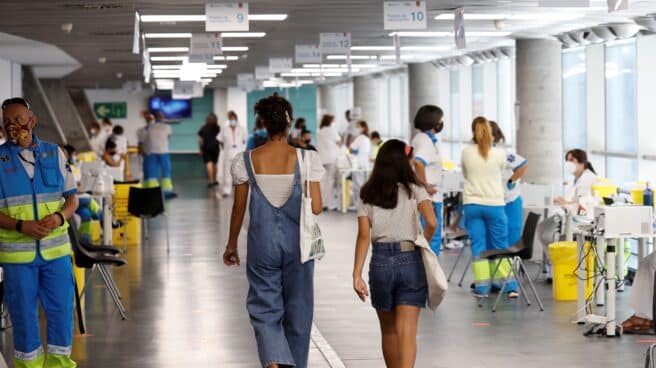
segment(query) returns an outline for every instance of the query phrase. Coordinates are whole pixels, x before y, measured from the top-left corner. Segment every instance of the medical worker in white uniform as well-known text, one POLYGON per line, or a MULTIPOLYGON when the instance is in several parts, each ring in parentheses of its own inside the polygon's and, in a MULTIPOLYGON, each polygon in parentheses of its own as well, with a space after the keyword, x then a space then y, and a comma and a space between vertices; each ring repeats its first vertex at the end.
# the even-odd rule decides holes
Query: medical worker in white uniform
POLYGON ((565 187, 564 196, 555 198, 554 202, 558 205, 573 208, 575 214, 578 210, 579 204, 581 199, 592 195, 592 186, 598 179, 595 171, 588 159, 586 152, 580 149, 574 149, 567 152, 565 166, 565 171, 572 175, 565 187))
MULTIPOLYGON (((523 227, 523 203, 518 183, 528 168, 527 160, 510 149, 506 149, 506 165, 502 173, 502 183, 504 191, 505 211, 508 222, 508 246, 514 245, 521 239, 523 227)), ((490 122, 495 147, 505 143, 505 136, 497 123, 491 120, 490 122)), ((513 280, 507 284, 505 292, 514 297, 518 289, 517 281, 513 280)), ((502 278, 507 277, 497 270, 497 274, 492 281, 492 287, 500 288, 503 283, 502 278)))
POLYGON ((442 109, 433 105, 424 105, 417 112, 414 121, 414 125, 418 132, 412 140, 411 144, 414 150, 415 162, 415 169, 418 179, 425 185, 426 189, 431 197, 438 222, 437 230, 434 235, 430 243, 431 248, 435 253, 439 255, 441 249, 442 237, 442 193, 440 190, 443 180, 443 171, 442 160, 438 145, 438 139, 437 135, 441 132, 444 126, 442 109))
POLYGON ((231 162, 237 154, 245 151, 246 147, 247 135, 248 135, 246 129, 239 123, 237 115, 234 111, 229 111, 227 115, 229 120, 221 130, 217 138, 222 148, 223 154, 221 158, 222 160, 222 177, 223 179, 222 186, 223 197, 229 196, 232 190, 231 162))
POLYGON ((369 170, 371 165, 370 161, 371 143, 369 136, 369 131, 368 124, 364 121, 357 122, 358 132, 350 145, 350 153, 355 156, 356 171, 352 173, 351 192, 351 197, 354 205, 357 207, 360 196, 360 190, 365 183, 368 175, 367 171, 369 170))

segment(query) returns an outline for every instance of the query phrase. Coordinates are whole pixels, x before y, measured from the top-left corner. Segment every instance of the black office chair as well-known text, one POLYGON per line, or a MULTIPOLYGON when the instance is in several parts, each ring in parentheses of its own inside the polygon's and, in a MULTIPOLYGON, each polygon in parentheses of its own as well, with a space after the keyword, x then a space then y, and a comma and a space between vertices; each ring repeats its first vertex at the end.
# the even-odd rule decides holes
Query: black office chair
POLYGON ((501 263, 505 261, 510 265, 511 273, 505 279, 500 292, 495 301, 492 311, 495 312, 507 283, 511 280, 513 276, 517 279, 521 294, 529 307, 531 303, 526 294, 525 289, 519 276, 523 276, 527 280, 532 292, 538 303, 542 312, 544 308, 529 274, 523 260, 530 260, 533 254, 534 240, 539 220, 541 216, 530 211, 525 221, 521 240, 507 249, 486 251, 481 253, 481 258, 491 261, 498 260, 497 264, 490 278, 494 279, 501 263))
POLYGON ((68 232, 74 256, 75 265, 81 268, 90 269, 91 273, 85 282, 85 287, 82 291, 76 290, 76 299, 78 306, 78 315, 80 323, 83 323, 80 300, 89 284, 95 268, 98 270, 105 284, 107 290, 120 313, 123 320, 127 318, 125 309, 121 301, 119 290, 114 281, 111 272, 105 267, 110 266, 122 266, 128 263, 126 260, 120 257, 116 256, 116 251, 121 252, 113 247, 102 247, 84 244, 80 239, 77 227, 71 221, 68 232))
POLYGON ((128 201, 128 212, 133 216, 141 218, 144 222, 142 227, 144 231, 144 238, 148 240, 148 220, 161 215, 165 216, 166 224, 167 254, 170 250, 170 244, 168 222, 168 217, 165 210, 163 194, 160 187, 146 188, 130 187, 128 201))

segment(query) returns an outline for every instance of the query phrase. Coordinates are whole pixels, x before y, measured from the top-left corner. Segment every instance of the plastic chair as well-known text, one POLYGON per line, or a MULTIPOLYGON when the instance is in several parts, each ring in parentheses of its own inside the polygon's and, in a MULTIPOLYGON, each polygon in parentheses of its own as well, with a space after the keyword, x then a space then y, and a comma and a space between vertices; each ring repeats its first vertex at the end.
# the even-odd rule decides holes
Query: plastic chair
POLYGON ((513 275, 517 279, 520 289, 521 294, 529 307, 531 303, 526 294, 520 275, 524 276, 530 286, 531 290, 539 305, 542 312, 544 308, 529 274, 523 260, 530 260, 533 254, 534 240, 539 220, 541 216, 530 211, 525 222, 522 237, 517 243, 508 248, 500 250, 493 250, 482 252, 480 257, 489 261, 498 260, 497 264, 490 279, 494 279, 501 263, 505 261, 511 266, 511 273, 506 277, 494 304, 492 311, 495 312, 504 290, 513 275))
POLYGON ((110 266, 122 266, 128 263, 126 260, 120 257, 116 256, 116 251, 121 252, 117 248, 111 247, 102 247, 85 244, 80 240, 77 228, 74 223, 69 223, 69 227, 68 232, 74 255, 75 265, 80 268, 91 269, 92 272, 85 282, 85 288, 79 292, 76 285, 76 299, 78 303, 78 311, 80 323, 82 323, 81 312, 79 300, 84 294, 95 269, 99 271, 107 290, 120 313, 123 320, 127 318, 125 309, 121 301, 121 297, 117 286, 114 281, 111 272, 105 267, 110 266))
POLYGON ((168 223, 168 217, 165 210, 163 194, 160 187, 147 188, 131 187, 130 186, 128 200, 128 212, 133 216, 141 218, 144 222, 144 227, 143 225, 145 239, 148 239, 148 220, 156 217, 162 215, 166 218, 166 223, 167 255, 170 251, 170 243, 168 223))

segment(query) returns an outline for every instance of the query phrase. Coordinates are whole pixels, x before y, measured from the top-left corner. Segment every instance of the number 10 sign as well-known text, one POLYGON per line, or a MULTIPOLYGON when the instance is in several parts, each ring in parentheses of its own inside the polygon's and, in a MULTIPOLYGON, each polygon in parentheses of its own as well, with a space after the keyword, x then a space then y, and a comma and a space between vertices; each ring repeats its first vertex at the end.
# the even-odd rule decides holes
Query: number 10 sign
POLYGON ((411 1, 384 1, 384 30, 412 30, 427 29, 427 8, 425 0, 415 0, 411 1))

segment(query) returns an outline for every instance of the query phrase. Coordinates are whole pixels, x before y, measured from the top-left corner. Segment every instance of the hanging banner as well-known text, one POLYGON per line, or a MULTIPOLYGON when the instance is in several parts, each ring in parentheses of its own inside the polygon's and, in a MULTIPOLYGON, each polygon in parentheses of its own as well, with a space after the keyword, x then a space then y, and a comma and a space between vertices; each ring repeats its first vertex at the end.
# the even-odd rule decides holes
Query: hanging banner
POLYGON ((150 79, 152 71, 152 70, 149 53, 146 49, 144 49, 142 55, 143 68, 143 72, 144 82, 146 83, 150 83, 150 79))
POLYGON ((383 6, 384 14, 384 30, 422 30, 427 28, 427 19, 426 0, 413 0, 411 1, 385 1, 383 6))
POLYGON ((538 0, 538 7, 590 7, 590 0, 538 0))
POLYGON ((270 71, 269 66, 256 66, 255 69, 255 79, 258 80, 266 80, 271 78, 274 76, 270 71))
POLYGON ((200 63, 213 63, 215 56, 222 54, 223 43, 221 33, 198 33, 191 36, 190 47, 189 62, 200 63))
POLYGON ((274 74, 279 73, 284 73, 291 72, 293 65, 293 58, 269 58, 269 69, 270 73, 274 74))
POLYGON ((230 2, 226 3, 207 3, 205 9, 206 23, 205 32, 218 32, 241 31, 249 31, 249 21, 248 17, 249 11, 248 3, 244 2, 230 2))
POLYGON ((464 8, 460 8, 455 10, 454 27, 454 33, 456 48, 458 49, 462 49, 466 48, 466 36, 465 31, 464 12, 464 8))
POLYGON ((627 0, 607 0, 608 10, 610 12, 618 11, 623 10, 627 10, 629 7, 629 1, 627 0))
POLYGON ((140 54, 140 43, 141 39, 140 28, 140 15, 138 11, 135 14, 134 28, 133 37, 133 44, 132 53, 136 55, 140 54))
POLYGON ((351 44, 351 33, 346 32, 344 33, 320 33, 320 48, 322 55, 330 53, 345 53, 350 52, 351 44))
POLYGON ((175 80, 173 85, 172 96, 173 99, 188 99, 196 97, 203 97, 203 87, 200 82, 175 80))
POLYGON ((393 36, 395 52, 396 64, 401 64, 401 47, 400 42, 401 44, 400 37, 397 33, 393 36))
POLYGON ((321 49, 316 45, 295 45, 295 63, 322 63, 322 56, 321 49))

